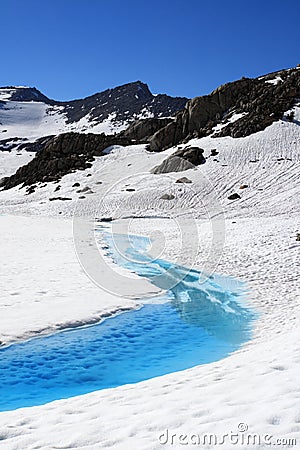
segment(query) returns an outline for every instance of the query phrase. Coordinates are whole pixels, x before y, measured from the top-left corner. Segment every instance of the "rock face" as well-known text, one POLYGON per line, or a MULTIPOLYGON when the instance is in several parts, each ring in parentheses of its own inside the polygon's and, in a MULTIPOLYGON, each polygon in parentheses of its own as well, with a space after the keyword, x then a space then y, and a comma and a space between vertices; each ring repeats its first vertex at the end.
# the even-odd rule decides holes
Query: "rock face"
POLYGON ((91 166, 91 161, 93 161, 95 156, 104 156, 103 150, 112 145, 129 145, 133 143, 130 139, 123 137, 108 136, 103 134, 96 135, 92 134, 66 133, 58 136, 51 139, 46 142, 43 149, 37 154, 35 158, 26 165, 18 169, 16 173, 10 177, 5 178, 1 180, 1 187, 5 189, 9 189, 20 184, 27 185, 31 185, 41 181, 46 182, 59 180, 62 176, 75 170, 82 170, 91 166))
POLYGON ((38 139, 34 142, 31 143, 31 142, 21 144, 18 146, 18 150, 25 150, 29 152, 38 152, 42 150, 48 142, 49 141, 55 137, 54 135, 49 135, 51 136, 46 136, 38 139))
POLYGON ((0 140, 0 151, 10 151, 16 147, 19 143, 24 141, 25 140, 16 137, 15 138, 11 138, 0 140))
POLYGON ((157 131, 173 121, 171 118, 150 118, 146 119, 141 119, 134 122, 123 132, 120 134, 125 137, 129 137, 132 139, 139 141, 143 141, 147 142, 157 131))
POLYGON ((147 117, 168 117, 173 116, 184 107, 188 99, 184 97, 173 97, 163 94, 153 95, 146 84, 139 81, 130 83, 92 95, 84 99, 67 102, 60 102, 60 104, 65 106, 65 111, 68 117, 69 122, 74 122, 78 121, 87 114, 89 110, 91 119, 99 122, 107 119, 109 115, 114 114, 116 122, 123 121, 126 117, 133 121, 144 114, 147 117))
POLYGON ((151 172, 155 174, 167 173, 174 172, 179 172, 194 168, 196 166, 205 163, 205 159, 203 155, 204 150, 198 147, 189 147, 177 151, 173 154, 164 160, 160 165, 155 167, 151 172))
POLYGON ((50 99, 43 94, 37 89, 34 87, 20 87, 16 88, 12 87, 8 87, 7 89, 11 88, 12 90, 11 96, 10 99, 12 101, 22 101, 26 102, 30 101, 41 102, 51 105, 55 104, 55 101, 50 99))
POLYGON ((160 151, 194 137, 202 137, 211 134, 215 125, 221 121, 225 125, 218 133, 214 133, 214 137, 221 136, 244 137, 264 129, 275 121, 282 118, 283 114, 291 107, 300 95, 300 69, 290 69, 281 71, 256 79, 243 79, 221 86, 210 94, 202 97, 197 97, 189 101, 184 110, 177 113, 175 120, 154 134, 150 141, 150 151, 160 151), (239 114, 235 120, 234 114, 239 114))

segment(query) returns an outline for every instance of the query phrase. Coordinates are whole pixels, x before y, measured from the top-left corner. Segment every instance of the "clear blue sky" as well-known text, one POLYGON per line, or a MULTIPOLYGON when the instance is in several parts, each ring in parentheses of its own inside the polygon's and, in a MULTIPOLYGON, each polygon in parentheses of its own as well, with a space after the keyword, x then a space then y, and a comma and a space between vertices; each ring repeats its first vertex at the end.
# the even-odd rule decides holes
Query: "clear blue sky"
POLYGON ((26 85, 35 86, 48 96, 60 100, 78 98, 138 79, 147 83, 153 92, 191 97, 208 93, 220 84, 246 76, 252 77, 283 68, 292 67, 300 63, 299 29, 300 1, 270 0, 96 0, 0 0, 0 55, 1 60, 0 85, 26 85))

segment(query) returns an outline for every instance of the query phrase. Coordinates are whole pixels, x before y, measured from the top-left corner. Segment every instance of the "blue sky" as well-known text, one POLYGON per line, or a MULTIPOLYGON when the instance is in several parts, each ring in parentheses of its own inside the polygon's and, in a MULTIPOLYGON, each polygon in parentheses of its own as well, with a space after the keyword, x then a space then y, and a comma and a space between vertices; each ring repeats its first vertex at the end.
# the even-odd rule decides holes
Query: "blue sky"
POLYGON ((208 93, 220 84, 246 76, 252 77, 283 68, 292 67, 300 63, 299 32, 300 2, 279 0, 215 0, 67 0, 0 0, 0 51, 1 56, 0 85, 26 85, 35 86, 48 96, 60 100, 78 98, 138 79, 147 83, 152 92, 191 97, 208 93))

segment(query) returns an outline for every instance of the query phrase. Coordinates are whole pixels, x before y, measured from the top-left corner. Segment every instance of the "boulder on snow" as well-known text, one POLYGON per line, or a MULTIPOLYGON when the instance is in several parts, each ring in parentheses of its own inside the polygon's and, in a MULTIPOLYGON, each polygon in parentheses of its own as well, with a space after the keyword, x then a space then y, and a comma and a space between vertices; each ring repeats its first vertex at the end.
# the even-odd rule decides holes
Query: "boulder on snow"
POLYGON ((142 141, 147 142, 153 134, 174 120, 170 118, 148 118, 146 119, 140 119, 132 123, 127 129, 119 134, 123 136, 137 141, 142 141))
POLYGON ((186 177, 182 177, 178 179, 177 178, 176 183, 192 183, 192 181, 186 177))
POLYGON ((72 199, 73 198, 63 197, 53 197, 48 199, 50 200, 48 201, 58 201, 56 200, 65 201, 71 201, 72 199))
POLYGON ((37 185, 34 185, 27 187, 26 192, 27 195, 33 194, 35 192, 36 186, 37 185))
POLYGON ((111 217, 104 217, 96 219, 100 222, 109 222, 113 221, 113 218, 111 217))
POLYGON ((83 187, 83 188, 76 191, 78 193, 87 193, 91 191, 91 188, 88 186, 87 186, 83 187))
POLYGON ((239 194, 235 193, 234 193, 228 196, 229 201, 230 200, 234 200, 239 199, 241 198, 239 194))
POLYGON ((205 163, 205 159, 203 155, 204 150, 198 147, 186 147, 186 148, 178 150, 167 158, 158 166, 154 167, 151 171, 152 173, 157 174, 167 173, 174 172, 179 172, 194 168, 196 166, 205 163))
POLYGON ((172 200, 176 197, 172 194, 166 194, 168 193, 164 194, 160 197, 160 198, 164 200, 172 200))

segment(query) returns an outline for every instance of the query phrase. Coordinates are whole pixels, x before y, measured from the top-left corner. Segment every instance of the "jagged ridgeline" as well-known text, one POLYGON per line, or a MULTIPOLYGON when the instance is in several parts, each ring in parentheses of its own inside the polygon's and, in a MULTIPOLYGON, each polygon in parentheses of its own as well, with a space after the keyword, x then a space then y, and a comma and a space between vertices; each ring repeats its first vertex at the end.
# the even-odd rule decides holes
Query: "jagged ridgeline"
POLYGON ((263 130, 274 122, 282 118, 284 112, 288 110, 300 99, 300 66, 294 69, 284 70, 254 79, 246 78, 220 86, 209 95, 195 98, 187 102, 186 108, 178 113, 174 121, 153 135, 150 141, 150 147, 152 151, 159 151, 182 142, 193 137, 199 138, 213 134, 214 137, 230 136, 235 138, 244 137, 263 130), (213 132, 213 128, 220 123, 225 126, 218 132, 213 132), (231 121, 234 115, 238 120, 231 121))
MULTIPOLYGON (((2 180, 1 185, 5 190, 20 184, 28 185, 40 182, 54 181, 75 170, 82 170, 90 166, 95 156, 102 156, 104 149, 111 145, 127 145, 147 142, 149 151, 160 151, 192 139, 207 136, 217 137, 230 136, 234 138, 244 137, 263 130, 274 122, 283 118, 284 113, 300 100, 300 67, 284 70, 254 79, 245 78, 219 87, 209 95, 198 97, 188 101, 184 98, 174 98, 162 95, 154 96, 142 82, 132 83, 84 99, 62 104, 67 118, 66 123, 79 121, 88 114, 93 117, 92 124, 96 119, 100 123, 104 116, 108 118, 114 112, 113 118, 119 123, 123 120, 127 121, 127 128, 112 134, 99 134, 74 132, 41 138, 37 141, 21 144, 29 150, 38 151, 36 157, 28 164, 20 169, 13 175, 2 180), (136 111, 143 112, 144 116, 138 115, 136 111)), ((19 91, 14 92, 10 98, 14 101, 29 101, 34 96, 41 102, 45 102, 44 96, 37 91, 19 91)), ((294 120, 291 115, 284 120, 294 120)))
MULTIPOLYGON (((52 127, 48 134, 59 134, 52 132, 64 126, 64 131, 77 131, 82 132, 86 131, 111 133, 123 130, 136 120, 146 118, 152 118, 173 117, 179 110, 183 109, 188 99, 184 97, 173 97, 163 94, 153 95, 146 84, 137 81, 104 91, 82 99, 65 102, 56 101, 48 98, 35 88, 10 86, 0 89, 0 146, 2 132, 5 132, 6 121, 10 121, 11 117, 6 118, 3 110, 1 114, 1 104, 5 111, 11 106, 15 109, 15 116, 21 116, 18 106, 23 109, 26 115, 26 110, 24 106, 26 102, 33 102, 45 105, 45 117, 38 116, 38 106, 29 109, 27 114, 35 114, 40 121, 45 121, 45 129, 52 127), (57 125, 50 123, 53 117, 57 125)), ((39 127, 40 123, 32 123, 39 127)), ((18 133, 17 137, 22 138, 18 133)))

